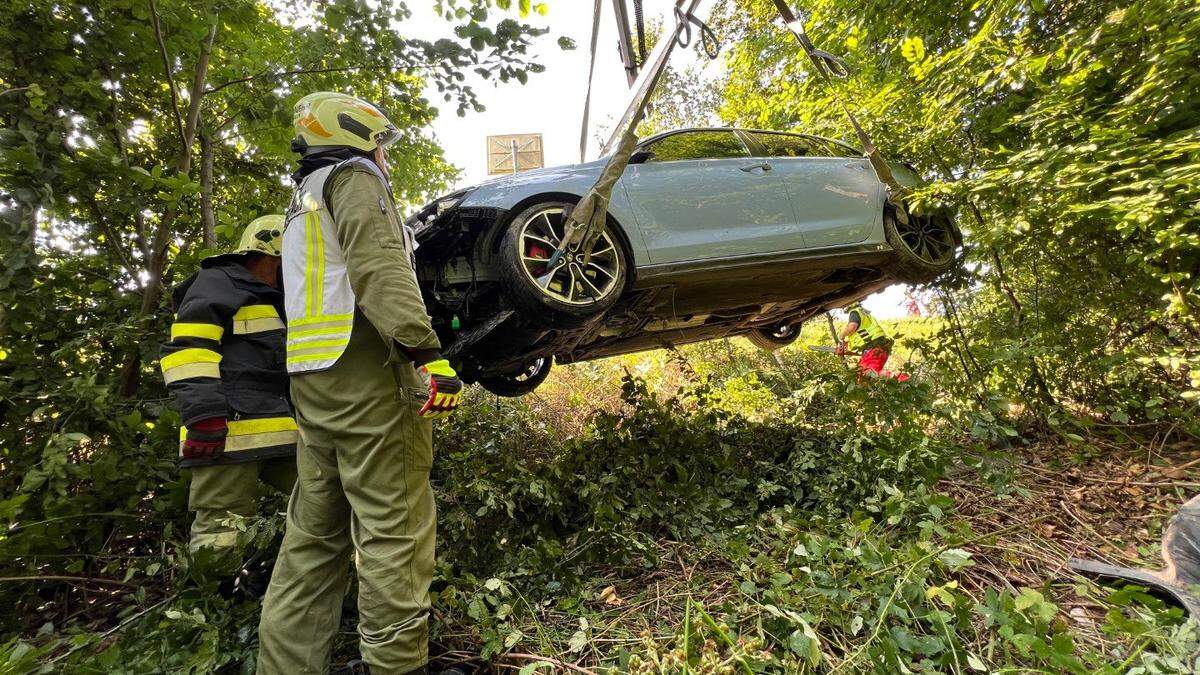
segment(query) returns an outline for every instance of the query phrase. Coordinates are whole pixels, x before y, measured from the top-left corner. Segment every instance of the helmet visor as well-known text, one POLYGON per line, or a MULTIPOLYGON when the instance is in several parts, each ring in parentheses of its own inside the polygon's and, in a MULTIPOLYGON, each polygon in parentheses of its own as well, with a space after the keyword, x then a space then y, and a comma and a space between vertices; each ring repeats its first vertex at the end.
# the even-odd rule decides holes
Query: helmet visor
POLYGON ((388 147, 400 138, 400 134, 397 128, 393 125, 389 123, 384 129, 376 133, 374 139, 377 145, 381 147, 388 147))

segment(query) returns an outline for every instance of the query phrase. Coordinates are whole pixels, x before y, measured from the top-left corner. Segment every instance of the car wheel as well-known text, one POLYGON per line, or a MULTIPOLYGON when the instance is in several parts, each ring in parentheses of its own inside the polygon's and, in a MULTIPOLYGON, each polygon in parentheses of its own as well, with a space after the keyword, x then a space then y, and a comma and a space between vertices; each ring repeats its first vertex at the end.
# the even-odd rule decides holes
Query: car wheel
POLYGON ((566 202, 544 202, 527 207, 511 221, 501 245, 499 257, 499 278, 508 298, 531 322, 556 329, 577 326, 612 307, 619 297, 627 279, 629 258, 619 237, 607 226, 599 233, 585 252, 582 243, 577 243, 550 268, 549 264, 564 234, 565 221, 573 205, 566 202))
POLYGON ((909 215, 907 224, 899 223, 890 208, 884 214, 885 237, 894 250, 894 259, 885 266, 885 270, 891 277, 906 283, 928 283, 955 266, 957 258, 956 253, 959 242, 951 218, 944 214, 922 215, 909 215))
POLYGON ((752 345, 768 351, 774 351, 791 344, 800 336, 801 324, 782 323, 775 326, 764 328, 755 328, 744 335, 752 345))
POLYGON ((539 386, 547 377, 552 367, 552 357, 537 358, 525 367, 511 374, 481 378, 478 382, 484 389, 499 396, 510 397, 519 397, 531 392, 539 386))

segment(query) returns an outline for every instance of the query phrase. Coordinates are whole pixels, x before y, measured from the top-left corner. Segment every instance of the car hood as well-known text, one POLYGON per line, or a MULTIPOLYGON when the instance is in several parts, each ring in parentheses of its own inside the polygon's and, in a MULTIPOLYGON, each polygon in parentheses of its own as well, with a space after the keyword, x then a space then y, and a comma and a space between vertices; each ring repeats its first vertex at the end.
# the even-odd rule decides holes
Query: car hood
POLYGON ((524 171, 514 175, 505 175, 490 179, 471 187, 470 189, 516 186, 533 183, 542 183, 552 180, 557 180, 587 174, 598 173, 605 163, 606 157, 590 162, 550 167, 524 171))

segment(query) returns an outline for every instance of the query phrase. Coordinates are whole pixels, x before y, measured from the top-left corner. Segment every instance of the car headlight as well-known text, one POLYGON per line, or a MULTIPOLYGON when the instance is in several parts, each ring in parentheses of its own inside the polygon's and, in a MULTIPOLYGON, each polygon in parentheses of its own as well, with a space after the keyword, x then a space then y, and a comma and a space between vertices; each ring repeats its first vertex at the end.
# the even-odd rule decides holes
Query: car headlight
POLYGON ((463 201, 464 195, 457 196, 452 196, 443 198, 435 202, 435 209, 436 215, 440 215, 456 206, 463 201))

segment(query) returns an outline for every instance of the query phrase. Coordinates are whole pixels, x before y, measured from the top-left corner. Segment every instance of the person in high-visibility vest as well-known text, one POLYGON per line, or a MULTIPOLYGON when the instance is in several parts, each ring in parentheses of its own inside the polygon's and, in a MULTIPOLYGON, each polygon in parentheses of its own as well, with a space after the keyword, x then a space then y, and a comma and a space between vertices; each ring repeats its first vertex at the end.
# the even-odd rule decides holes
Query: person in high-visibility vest
POLYGON ((297 455, 299 478, 289 503, 284 538, 263 605, 259 628, 258 673, 285 675, 326 672, 339 623, 352 558, 358 579, 358 628, 361 660, 347 664, 348 671, 394 674, 426 673, 436 517, 430 473, 433 458, 432 419, 447 416, 457 407, 463 385, 440 350, 415 274, 413 240, 397 212, 388 178, 386 149, 401 133, 373 104, 344 94, 321 92, 305 96, 295 105, 293 149, 301 155, 284 232, 283 273, 288 326, 287 365, 301 438, 297 455))
POLYGON ((221 568, 237 564, 238 529, 230 522, 233 515, 246 516, 254 514, 261 481, 289 494, 296 478, 295 456, 297 429, 288 395, 288 378, 284 367, 285 329, 280 274, 283 216, 270 214, 248 224, 235 251, 203 259, 200 270, 173 289, 173 299, 177 311, 168 342, 163 345, 160 363, 163 377, 182 418, 178 466, 191 469, 188 508, 196 514, 191 526, 189 548, 195 553, 207 548, 216 553, 221 568))
MULTIPOLYGON (((860 354, 858 365, 860 375, 870 377, 893 376, 890 372, 884 371, 884 367, 889 358, 894 341, 872 315, 857 302, 847 308, 848 316, 847 323, 840 335, 837 353, 841 355, 852 351, 860 354)), ((907 379, 906 375, 900 379, 907 379)))

